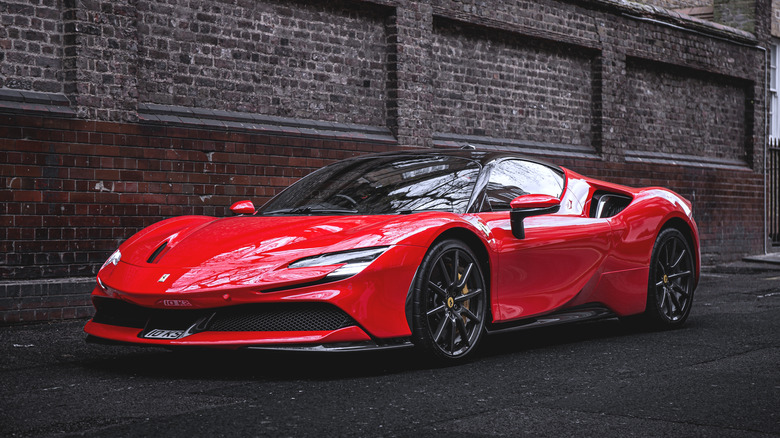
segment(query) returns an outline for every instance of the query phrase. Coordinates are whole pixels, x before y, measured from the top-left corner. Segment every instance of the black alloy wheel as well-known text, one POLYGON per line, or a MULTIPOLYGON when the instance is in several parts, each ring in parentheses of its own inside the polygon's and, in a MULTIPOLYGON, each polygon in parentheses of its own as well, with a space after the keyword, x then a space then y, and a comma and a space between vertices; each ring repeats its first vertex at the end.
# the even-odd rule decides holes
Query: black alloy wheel
POLYGON ((645 315, 648 325, 654 328, 673 328, 682 325, 690 314, 695 286, 695 264, 694 255, 687 240, 679 230, 670 228, 662 231, 656 240, 652 253, 649 278, 647 304, 645 315))
POLYGON ((445 240, 435 244, 425 256, 415 280, 413 308, 413 342, 436 361, 450 362, 463 359, 475 350, 484 333, 485 321, 487 317, 487 291, 481 267, 471 249, 460 240, 445 240))

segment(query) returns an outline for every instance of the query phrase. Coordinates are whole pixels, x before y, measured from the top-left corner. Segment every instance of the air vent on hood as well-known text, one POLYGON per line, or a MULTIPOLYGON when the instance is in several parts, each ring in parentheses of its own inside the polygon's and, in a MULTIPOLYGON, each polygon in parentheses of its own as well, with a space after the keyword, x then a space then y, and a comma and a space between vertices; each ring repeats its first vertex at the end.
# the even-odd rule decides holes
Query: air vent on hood
POLYGON ((168 243, 167 239, 153 252, 147 261, 147 263, 154 263, 156 262, 158 257, 166 247, 168 243))

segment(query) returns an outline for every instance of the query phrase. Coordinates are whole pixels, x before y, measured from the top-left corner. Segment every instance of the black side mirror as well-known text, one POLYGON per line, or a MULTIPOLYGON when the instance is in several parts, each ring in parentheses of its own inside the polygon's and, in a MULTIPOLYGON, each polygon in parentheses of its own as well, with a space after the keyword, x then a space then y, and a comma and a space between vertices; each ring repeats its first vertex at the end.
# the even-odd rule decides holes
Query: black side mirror
POLYGON ((525 234, 523 220, 528 217, 554 213, 558 211, 560 207, 560 199, 547 195, 530 194, 520 196, 511 201, 510 205, 512 209, 510 213, 510 220, 512 232, 515 237, 519 239, 525 239, 525 234))

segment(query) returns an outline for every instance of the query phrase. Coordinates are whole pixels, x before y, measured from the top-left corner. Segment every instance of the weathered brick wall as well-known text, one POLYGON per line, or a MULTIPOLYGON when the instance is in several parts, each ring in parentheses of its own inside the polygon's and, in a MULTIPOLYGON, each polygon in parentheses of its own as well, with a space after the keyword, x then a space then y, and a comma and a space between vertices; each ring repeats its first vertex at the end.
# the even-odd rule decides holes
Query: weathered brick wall
POLYGON ((656 152, 682 154, 701 157, 724 158, 747 163, 749 158, 746 147, 748 140, 746 133, 746 89, 749 84, 730 78, 722 78, 680 68, 671 68, 667 65, 630 60, 626 66, 626 118, 632 122, 627 126, 627 134, 636 140, 632 149, 651 153, 656 152))
POLYGON ((181 1, 119 0, 40 2, 7 1, 0 4, 0 124, 0 312, 4 322, 85 315, 89 310, 87 292, 98 267, 125 237, 160 219, 179 214, 225 215, 230 203, 250 197, 259 204, 297 178, 330 161, 355 154, 406 147, 456 146, 466 143, 525 152, 547 158, 588 175, 635 186, 666 185, 692 200, 700 230, 705 264, 763 251, 764 52, 754 46, 766 43, 770 29, 769 0, 755 0, 755 34, 680 16, 651 6, 617 0, 558 1, 394 0, 320 2, 297 0, 181 1), (57 277, 70 286, 55 287, 57 277))
POLYGON ((63 1, 64 45, 63 67, 64 75, 64 90, 79 117, 91 119, 136 121, 137 117, 137 46, 136 12, 134 0, 100 1, 63 1))
POLYGON ((432 73, 434 93, 433 110, 436 115, 433 122, 435 132, 496 137, 522 138, 527 140, 582 145, 591 145, 592 105, 592 57, 596 55, 559 44, 546 44, 520 37, 511 33, 470 26, 447 20, 435 20, 432 56, 434 69, 432 73))
POLYGON ((423 0, 409 3, 396 9, 391 18, 388 34, 388 55, 391 62, 388 79, 388 126, 398 140, 399 144, 424 147, 433 147, 433 133, 432 124, 435 117, 431 104, 433 92, 430 76, 432 65, 430 54, 431 46, 433 14, 429 0, 423 0))
POLYGON ((388 10, 363 4, 342 1, 315 3, 281 1, 228 3, 216 2, 191 2, 182 0, 169 2, 138 1, 139 39, 139 100, 143 102, 248 112, 271 115, 382 126, 386 124, 386 74, 387 58, 386 23, 388 10))
POLYGON ((12 89, 59 93, 63 92, 63 39, 62 0, 46 0, 38 2, 32 2, 25 0, 0 1, 0 88, 6 87, 12 89))

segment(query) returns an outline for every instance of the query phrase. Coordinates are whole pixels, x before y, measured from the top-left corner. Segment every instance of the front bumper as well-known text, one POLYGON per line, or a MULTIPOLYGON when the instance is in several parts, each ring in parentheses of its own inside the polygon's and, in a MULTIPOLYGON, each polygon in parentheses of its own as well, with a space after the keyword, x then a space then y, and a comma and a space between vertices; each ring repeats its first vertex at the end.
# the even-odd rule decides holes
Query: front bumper
POLYGON ((178 347, 176 346, 210 347, 233 349, 244 347, 276 346, 281 350, 283 345, 295 344, 308 345, 339 343, 371 342, 371 338, 359 327, 354 326, 332 331, 300 332, 206 332, 197 333, 178 339, 147 339, 142 337, 143 329, 112 326, 89 321, 85 327, 85 332, 93 336, 100 338, 124 343, 154 345, 178 347))
POLYGON ((237 347, 251 345, 272 345, 286 343, 329 343, 370 341, 371 337, 359 327, 357 322, 343 311, 332 305, 324 302, 302 302, 249 304, 211 309, 156 309, 143 307, 117 299, 97 296, 92 299, 97 313, 86 325, 85 331, 91 335, 120 342, 176 346, 194 346, 237 347))
POLYGON ((221 348, 236 348, 249 347, 282 349, 305 349, 349 343, 347 350, 364 343, 360 349, 386 348, 384 340, 407 339, 411 333, 405 311, 407 295, 424 248, 410 247, 396 247, 359 274, 346 279, 324 284, 304 285, 271 292, 244 285, 218 289, 207 288, 186 292, 159 291, 147 293, 139 291, 147 282, 139 282, 139 276, 124 275, 120 268, 93 290, 93 302, 97 311, 95 316, 84 328, 86 333, 102 339, 137 344, 172 346, 205 346, 221 348))

